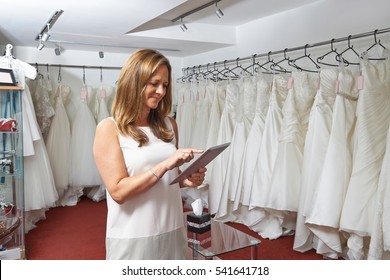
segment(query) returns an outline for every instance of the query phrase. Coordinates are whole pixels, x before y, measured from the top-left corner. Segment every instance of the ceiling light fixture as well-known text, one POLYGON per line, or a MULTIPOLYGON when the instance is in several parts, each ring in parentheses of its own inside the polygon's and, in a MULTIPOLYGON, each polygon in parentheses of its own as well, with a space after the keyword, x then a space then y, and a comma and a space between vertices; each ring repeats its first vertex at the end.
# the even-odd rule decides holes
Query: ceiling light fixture
POLYGON ((61 55, 61 47, 59 42, 58 45, 54 50, 55 54, 56 55, 58 56, 61 55))
POLYGON ((210 6, 215 4, 217 8, 216 13, 218 17, 222 17, 224 15, 222 11, 217 7, 217 3, 221 1, 222 0, 214 0, 187 12, 171 20, 173 22, 179 21, 179 19, 181 23, 180 26, 183 31, 187 30, 187 28, 183 22, 182 24, 182 19, 188 16, 204 9, 210 6))
POLYGON ((187 32, 185 31, 189 29, 188 28, 184 23, 181 17, 181 22, 180 27, 184 33, 185 32, 187 32))
POLYGON ((63 13, 63 10, 59 10, 54 13, 44 26, 40 32, 41 33, 38 33, 35 39, 37 42, 38 40, 46 42, 49 38, 50 36, 49 32, 49 28, 53 28, 54 23, 58 20, 59 16, 63 13))
POLYGON ((49 39, 50 35, 49 32, 50 24, 47 24, 47 31, 42 34, 41 39, 41 40, 45 42, 49 39))
POLYGON ((218 17, 218 18, 222 18, 224 15, 224 14, 221 9, 218 8, 217 2, 215 2, 216 10, 215 12, 218 17))
POLYGON ((45 46, 42 41, 42 37, 40 34, 39 39, 39 43, 37 47, 37 48, 40 52, 45 46))

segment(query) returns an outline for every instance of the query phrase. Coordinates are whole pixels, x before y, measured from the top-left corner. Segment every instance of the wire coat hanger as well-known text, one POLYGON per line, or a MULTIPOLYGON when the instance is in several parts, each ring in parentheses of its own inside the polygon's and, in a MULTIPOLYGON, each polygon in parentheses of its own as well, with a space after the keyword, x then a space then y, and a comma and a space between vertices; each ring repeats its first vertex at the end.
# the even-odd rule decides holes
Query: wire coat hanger
MULTIPOLYGON (((386 47, 379 41, 381 40, 377 40, 377 34, 378 30, 377 28, 374 32, 374 43, 365 51, 368 55, 371 49, 372 51, 374 47, 378 47, 382 49, 382 50, 386 50, 386 47)), ((368 60, 384 60, 387 58, 381 57, 375 58, 373 57, 369 57, 368 60)))
POLYGON ((271 70, 284 73, 290 73, 293 71, 288 70, 284 67, 281 66, 282 63, 286 61, 288 65, 298 69, 298 68, 293 65, 290 64, 290 57, 286 57, 288 56, 286 54, 288 49, 286 47, 283 52, 284 54, 284 58, 281 60, 270 65, 271 70))
POLYGON ((307 49, 309 45, 307 43, 304 48, 304 55, 301 56, 292 60, 289 61, 290 65, 301 71, 316 73, 319 71, 320 67, 316 62, 312 59, 310 54, 307 54, 307 49), (300 60, 305 60, 309 62, 310 64, 314 65, 315 69, 315 70, 310 69, 302 67, 297 65, 296 62, 300 60))
MULTIPOLYGON (((340 56, 340 54, 338 53, 336 48, 334 48, 333 44, 335 40, 336 39, 332 39, 330 43, 331 45, 331 50, 325 54, 317 58, 317 62, 322 64, 323 65, 338 67, 339 66, 339 62, 337 61, 336 56, 340 56), (334 54, 334 59, 337 63, 338 64, 334 64, 329 62, 324 62, 324 58, 329 56, 331 55, 334 54)), ((345 62, 346 66, 348 66, 348 62, 344 60, 344 64, 345 62)))
POLYGON ((360 63, 361 55, 358 54, 353 47, 350 42, 352 36, 350 34, 348 37, 348 47, 338 55, 336 55, 336 60, 339 62, 341 62, 340 57, 342 57, 343 61, 344 62, 348 62, 348 65, 360 65, 360 63), (351 62, 350 60, 346 59, 344 54, 348 52, 349 50, 349 53, 353 53, 351 54, 359 59, 358 62, 351 62))

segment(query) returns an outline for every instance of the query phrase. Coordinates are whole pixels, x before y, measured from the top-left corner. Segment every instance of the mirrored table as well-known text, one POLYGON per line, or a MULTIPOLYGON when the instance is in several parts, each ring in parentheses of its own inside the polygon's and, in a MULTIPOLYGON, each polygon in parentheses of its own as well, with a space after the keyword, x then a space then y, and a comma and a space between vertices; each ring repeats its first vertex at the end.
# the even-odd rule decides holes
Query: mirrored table
MULTIPOLYGON (((187 231, 188 246, 192 250, 191 259, 218 259, 223 254, 239 250, 250 247, 251 260, 257 260, 257 253, 261 242, 260 240, 249 235, 222 222, 218 222, 211 218, 211 229, 203 233, 198 233, 187 231)), ((185 225, 187 225, 187 214, 191 212, 185 212, 184 217, 185 225)))

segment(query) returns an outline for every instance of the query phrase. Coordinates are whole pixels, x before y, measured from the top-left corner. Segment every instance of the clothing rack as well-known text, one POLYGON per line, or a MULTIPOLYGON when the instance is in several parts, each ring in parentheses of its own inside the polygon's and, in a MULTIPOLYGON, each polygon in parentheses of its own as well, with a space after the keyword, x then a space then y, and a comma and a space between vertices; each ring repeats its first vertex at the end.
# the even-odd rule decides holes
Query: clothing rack
POLYGON ((256 58, 269 56, 272 55, 285 53, 287 51, 291 52, 326 45, 344 41, 348 41, 348 40, 361 38, 370 36, 374 36, 376 42, 376 35, 379 34, 390 32, 390 28, 383 29, 377 29, 371 32, 361 33, 362 34, 351 35, 347 37, 338 38, 320 42, 312 44, 307 44, 302 46, 275 51, 271 51, 267 53, 257 54, 245 57, 227 60, 211 63, 190 67, 182 68, 183 72, 193 69, 207 68, 211 65, 213 66, 220 65, 224 64, 224 65, 232 63, 237 63, 240 61, 250 60, 254 61, 256 58))
POLYGON ((30 65, 37 66, 51 67, 66 68, 74 68, 93 69, 101 69, 114 70, 118 70, 122 69, 122 67, 106 66, 93 66, 79 65, 53 64, 44 64, 34 63, 30 63, 30 65))

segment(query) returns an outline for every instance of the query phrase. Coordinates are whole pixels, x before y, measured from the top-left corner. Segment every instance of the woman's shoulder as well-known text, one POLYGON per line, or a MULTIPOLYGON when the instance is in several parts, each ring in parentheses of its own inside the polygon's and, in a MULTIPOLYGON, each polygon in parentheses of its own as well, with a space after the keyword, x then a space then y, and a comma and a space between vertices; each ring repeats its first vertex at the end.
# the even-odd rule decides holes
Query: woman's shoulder
POLYGON ((113 131, 117 131, 117 125, 115 121, 112 117, 107 117, 99 122, 96 129, 100 131, 106 132, 113 131))
POLYGON ((178 126, 177 125, 177 124, 174 118, 170 116, 167 116, 165 119, 165 121, 169 127, 173 128, 178 126))

